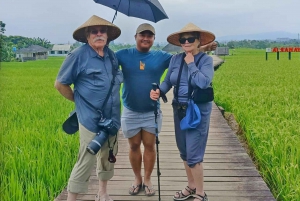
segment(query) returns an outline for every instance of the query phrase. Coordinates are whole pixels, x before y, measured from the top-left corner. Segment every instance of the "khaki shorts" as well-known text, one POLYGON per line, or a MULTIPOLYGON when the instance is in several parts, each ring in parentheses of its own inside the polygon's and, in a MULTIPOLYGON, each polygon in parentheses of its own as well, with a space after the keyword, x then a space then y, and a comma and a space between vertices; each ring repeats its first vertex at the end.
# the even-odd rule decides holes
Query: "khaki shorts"
MULTIPOLYGON (((97 161, 97 168, 96 170, 98 178, 103 181, 109 180, 113 177, 114 173, 114 163, 110 163, 108 160, 109 154, 108 141, 103 145, 97 155, 93 155, 86 151, 87 146, 94 137, 95 137, 96 133, 91 132, 84 127, 83 125, 79 124, 80 144, 78 158, 76 163, 71 173, 69 180, 67 190, 73 193, 83 193, 87 192, 88 188, 88 182, 96 161, 97 161)), ((118 150, 118 139, 113 148, 113 152, 116 157, 118 150)), ((117 135, 115 136, 111 136, 109 140, 110 142, 110 146, 113 146, 113 144, 117 135)))

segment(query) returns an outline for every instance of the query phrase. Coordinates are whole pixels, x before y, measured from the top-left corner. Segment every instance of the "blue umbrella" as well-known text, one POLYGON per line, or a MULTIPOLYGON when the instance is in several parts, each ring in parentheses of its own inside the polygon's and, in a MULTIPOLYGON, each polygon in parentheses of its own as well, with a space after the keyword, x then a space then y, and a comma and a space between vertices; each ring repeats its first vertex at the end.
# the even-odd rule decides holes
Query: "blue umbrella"
POLYGON ((156 23, 157 22, 163 19, 168 19, 168 17, 158 0, 94 0, 95 2, 111 8, 115 10, 116 11, 113 19, 112 24, 115 18, 116 18, 117 12, 120 12, 128 16, 136 17, 139 18, 151 21, 156 23))

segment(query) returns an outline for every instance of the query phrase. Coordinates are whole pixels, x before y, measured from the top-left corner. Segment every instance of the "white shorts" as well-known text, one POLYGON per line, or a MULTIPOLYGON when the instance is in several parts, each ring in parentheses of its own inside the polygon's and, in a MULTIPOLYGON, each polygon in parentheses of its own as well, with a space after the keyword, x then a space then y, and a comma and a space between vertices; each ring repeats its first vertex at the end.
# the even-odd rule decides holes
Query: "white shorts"
POLYGON ((126 108, 127 107, 123 107, 123 109, 121 119, 121 125, 123 134, 125 138, 130 138, 134 137, 137 133, 141 131, 142 129, 150 133, 155 134, 156 134, 156 124, 158 129, 158 134, 161 130, 162 120, 162 114, 161 110, 158 110, 157 119, 157 125, 155 122, 155 118, 154 111, 152 112, 145 112, 143 113, 139 112, 135 112, 126 108))

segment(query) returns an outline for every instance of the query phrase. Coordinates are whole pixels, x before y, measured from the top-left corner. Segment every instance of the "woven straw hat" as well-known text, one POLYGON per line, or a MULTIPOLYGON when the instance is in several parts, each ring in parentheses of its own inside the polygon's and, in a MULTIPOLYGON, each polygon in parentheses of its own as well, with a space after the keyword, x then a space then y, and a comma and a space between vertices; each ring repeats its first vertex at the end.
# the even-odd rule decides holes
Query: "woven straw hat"
POLYGON ((202 29, 198 27, 192 23, 189 23, 179 31, 171 34, 167 37, 167 41, 172 44, 177 46, 181 46, 180 41, 179 43, 180 34, 184 33, 195 32, 199 32, 200 34, 200 42, 201 46, 208 44, 215 40, 215 35, 212 33, 208 31, 202 29))
POLYGON ((73 36, 74 39, 80 42, 87 43, 87 40, 85 30, 87 27, 94 26, 107 26, 108 28, 107 32, 108 40, 109 41, 111 41, 119 37, 121 33, 121 32, 120 28, 106 20, 95 15, 94 15, 91 17, 83 24, 74 31, 73 36))

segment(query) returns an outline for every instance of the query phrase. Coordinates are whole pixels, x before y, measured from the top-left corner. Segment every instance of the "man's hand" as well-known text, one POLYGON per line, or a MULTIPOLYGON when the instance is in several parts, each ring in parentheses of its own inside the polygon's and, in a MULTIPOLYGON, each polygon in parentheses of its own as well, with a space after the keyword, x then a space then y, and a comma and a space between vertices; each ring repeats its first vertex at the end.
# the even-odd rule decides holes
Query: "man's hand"
POLYGON ((216 49, 218 45, 217 42, 213 41, 215 42, 212 42, 204 46, 202 46, 198 49, 202 52, 211 51, 217 50, 216 49))
POLYGON ((155 101, 159 99, 160 95, 160 90, 158 89, 155 90, 157 91, 151 90, 150 93, 150 98, 155 101))
POLYGON ((217 46, 218 46, 217 42, 213 42, 209 44, 210 46, 210 51, 212 51, 216 50, 217 46))

